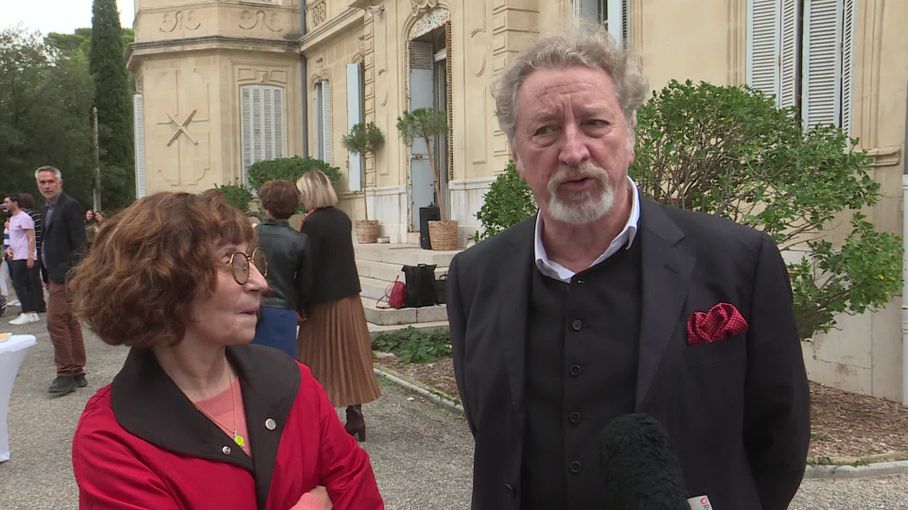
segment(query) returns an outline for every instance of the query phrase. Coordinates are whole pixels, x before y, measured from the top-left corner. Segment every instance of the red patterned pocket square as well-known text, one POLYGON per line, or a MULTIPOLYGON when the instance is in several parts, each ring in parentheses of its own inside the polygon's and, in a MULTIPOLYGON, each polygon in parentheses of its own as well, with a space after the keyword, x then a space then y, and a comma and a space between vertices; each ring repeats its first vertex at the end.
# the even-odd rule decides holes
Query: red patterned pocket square
POLYGON ((748 329, 748 324, 736 307, 729 303, 718 303, 707 312, 696 312, 691 315, 687 323, 688 341, 689 345, 718 342, 739 334, 745 333, 748 329))

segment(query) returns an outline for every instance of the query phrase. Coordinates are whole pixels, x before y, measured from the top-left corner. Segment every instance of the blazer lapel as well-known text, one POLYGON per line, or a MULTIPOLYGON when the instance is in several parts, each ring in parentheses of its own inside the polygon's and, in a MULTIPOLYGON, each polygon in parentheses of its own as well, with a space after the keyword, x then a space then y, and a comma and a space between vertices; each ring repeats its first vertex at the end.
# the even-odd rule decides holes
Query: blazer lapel
POLYGON ((525 380, 525 362, 526 328, 530 287, 530 279, 535 268, 533 247, 534 243, 535 217, 519 225, 510 240, 499 254, 501 258, 496 265, 498 273, 494 286, 503 291, 497 294, 500 300, 496 312, 500 316, 498 335, 503 344, 513 405, 522 425, 525 418, 524 386, 525 380))
POLYGON ((638 411, 643 409, 665 353, 681 318, 682 309, 687 297, 695 257, 683 249, 684 234, 658 205, 641 197, 641 224, 642 272, 641 320, 636 397, 636 407, 638 411))

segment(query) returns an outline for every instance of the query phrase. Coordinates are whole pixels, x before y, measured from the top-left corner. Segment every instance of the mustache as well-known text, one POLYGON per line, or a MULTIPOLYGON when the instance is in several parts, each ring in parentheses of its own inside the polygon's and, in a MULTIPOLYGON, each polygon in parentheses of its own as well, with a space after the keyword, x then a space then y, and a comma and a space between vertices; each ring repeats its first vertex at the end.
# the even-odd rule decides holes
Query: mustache
POLYGON ((597 165, 589 161, 585 161, 576 166, 572 166, 560 164, 555 172, 549 180, 550 190, 567 181, 588 178, 599 180, 605 179, 605 170, 597 165))

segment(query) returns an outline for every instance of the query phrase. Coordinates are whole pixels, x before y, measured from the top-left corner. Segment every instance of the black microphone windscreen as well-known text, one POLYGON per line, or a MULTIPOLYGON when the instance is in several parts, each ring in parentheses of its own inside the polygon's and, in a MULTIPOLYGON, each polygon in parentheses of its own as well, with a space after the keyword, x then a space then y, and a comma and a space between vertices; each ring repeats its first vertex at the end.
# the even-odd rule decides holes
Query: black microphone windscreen
POLYGON ((604 507, 611 510, 689 510, 685 485, 679 463, 673 452, 671 442, 663 426, 653 417, 643 414, 630 414, 616 418, 602 430, 597 439, 597 446, 606 489, 604 507))

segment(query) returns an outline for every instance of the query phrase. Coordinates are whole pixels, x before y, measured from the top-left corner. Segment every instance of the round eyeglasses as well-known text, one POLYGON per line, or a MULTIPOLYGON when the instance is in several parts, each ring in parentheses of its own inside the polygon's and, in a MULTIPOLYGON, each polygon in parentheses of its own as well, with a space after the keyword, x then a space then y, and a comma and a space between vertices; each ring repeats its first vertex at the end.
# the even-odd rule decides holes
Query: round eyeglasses
POLYGON ((244 285, 248 282, 252 264, 261 273, 264 278, 267 274, 268 265, 265 251, 259 248, 255 248, 250 255, 239 251, 232 253, 227 264, 233 277, 237 284, 244 285))

